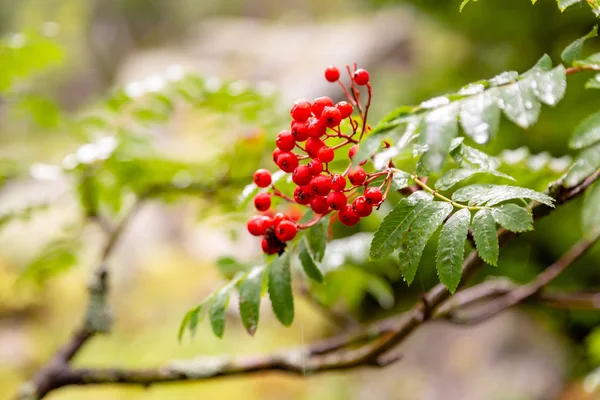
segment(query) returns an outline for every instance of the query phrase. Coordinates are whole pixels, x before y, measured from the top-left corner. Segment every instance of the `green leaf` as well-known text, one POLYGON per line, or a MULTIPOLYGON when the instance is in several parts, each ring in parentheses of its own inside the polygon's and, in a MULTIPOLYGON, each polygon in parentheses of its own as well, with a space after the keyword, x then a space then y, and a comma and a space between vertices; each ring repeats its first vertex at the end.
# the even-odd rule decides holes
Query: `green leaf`
POLYGON ((185 333, 186 328, 187 330, 188 328, 192 337, 195 335, 196 329, 198 325, 201 321, 204 315, 204 304, 200 304, 200 305, 188 311, 184 316, 180 325, 178 333, 178 340, 181 341, 185 333))
POLYGON ((452 205, 448 203, 435 201, 427 203, 426 207, 422 208, 417 214, 410 225, 410 227, 403 236, 400 245, 400 250, 398 256, 401 271, 406 282, 410 285, 414 279, 422 254, 429 239, 444 221, 447 215, 452 212, 452 205))
POLYGON ((507 118, 522 128, 527 128, 536 122, 541 111, 541 106, 534 93, 533 89, 529 80, 521 80, 514 84, 508 85, 504 87, 500 91, 500 98, 499 103, 503 111, 507 118))
POLYGON ((449 153, 457 164, 464 168, 479 170, 495 170, 500 164, 497 160, 485 153, 479 150, 464 144, 460 144, 449 153))
POLYGON ((330 218, 324 216, 321 220, 308 230, 307 237, 307 244, 312 256, 316 262, 322 261, 324 256, 328 239, 328 234, 330 218))
POLYGON ((462 127, 466 134, 472 138, 475 142, 481 144, 486 143, 493 138, 498 130, 501 115, 497 100, 498 94, 498 89, 491 89, 480 94, 473 96, 460 101, 460 122, 462 127))
POLYGON ((527 80, 531 86, 536 97, 542 102, 550 106, 554 106, 563 98, 566 91, 566 71, 564 66, 560 65, 550 71, 538 71, 533 73, 531 77, 527 80))
POLYGON ((516 81, 519 77, 519 73, 516 71, 505 71, 488 80, 489 84, 492 86, 503 86, 516 81))
POLYGON ((423 120, 423 124, 421 133, 423 138, 423 144, 429 148, 421 159, 423 166, 427 171, 434 172, 440 171, 445 161, 446 156, 449 152, 452 140, 458 133, 458 103, 452 103, 433 110, 428 113, 423 120))
POLYGON ((573 5, 582 1, 583 0, 557 0, 557 3, 559 8, 561 12, 565 11, 569 6, 573 5))
POLYGON ((572 187, 578 184, 590 175, 596 171, 596 169, 600 168, 600 142, 584 150, 578 155, 565 175, 563 185, 568 188, 572 187))
POLYGON ((491 211, 493 217, 496 223, 497 223, 506 229, 513 232, 521 232, 528 231, 533 229, 533 218, 530 212, 526 208, 518 206, 514 204, 504 204, 494 208, 491 211))
POLYGON ((392 177, 392 181, 390 190, 395 191, 397 191, 405 188, 409 186, 411 178, 411 175, 406 172, 402 171, 394 171, 392 177))
POLYGON ((369 255, 372 260, 382 259, 392 253, 399 245, 405 232, 413 221, 427 205, 431 202, 433 197, 429 194, 423 191, 418 191, 400 201, 384 219, 375 233, 369 251, 369 255))
POLYGON ((463 0, 459 7, 459 12, 462 12, 463 8, 471 1, 475 2, 478 0, 463 0))
POLYGON ((242 322, 247 332, 252 336, 254 335, 258 326, 259 319, 263 277, 265 269, 263 266, 252 268, 238 286, 239 294, 239 306, 242 322))
POLYGON ((544 54, 536 63, 532 69, 539 69, 544 71, 548 71, 553 68, 551 67, 553 66, 551 57, 547 54, 544 54))
POLYGON ((323 275, 309 251, 307 247, 306 238, 305 237, 299 241, 298 255, 304 270, 307 276, 317 282, 322 283, 323 281, 323 275))
POLYGON ((290 258, 289 252, 287 252, 277 258, 268 266, 268 290, 273 310, 278 320, 285 326, 290 326, 294 318, 294 305, 291 281, 290 258))
POLYGON ((474 184, 459 189, 451 195, 453 200, 459 202, 468 202, 469 205, 481 205, 492 206, 508 200, 519 199, 528 199, 533 200, 554 208, 554 199, 542 193, 526 188, 504 185, 482 184, 474 184))
POLYGON ((587 147, 594 144, 600 140, 600 112, 596 112, 585 119, 577 126, 573 135, 570 139, 569 144, 571 148, 579 149, 587 147))
POLYGON ((460 281, 464 256, 464 245, 466 240, 471 219, 471 214, 468 209, 463 208, 452 215, 444 225, 441 231, 437 250, 436 263, 437 272, 441 282, 446 286, 451 293, 454 293, 460 281))
MULTIPOLYGON (((597 36, 597 26, 594 26, 590 32, 584 36, 576 40, 567 47, 561 54, 561 58, 565 63, 570 64, 577 60, 581 58, 582 51, 585 41, 589 39, 597 36)), ((568 7, 569 3, 565 8, 568 7)))
POLYGON ((435 186, 436 190, 448 190, 456 184, 477 174, 489 174, 514 181, 515 179, 510 176, 498 171, 490 170, 480 170, 472 169, 458 168, 450 170, 444 174, 441 178, 436 181, 435 186))
POLYGON ((582 227, 584 236, 591 239, 600 233, 600 183, 596 183, 586 192, 588 192, 584 200, 581 217, 582 219, 582 227))
POLYGON ((42 284, 48 279, 75 266, 78 261, 78 252, 82 245, 80 236, 55 239, 49 242, 24 269, 21 276, 21 279, 31 280, 38 284, 42 284))
POLYGON ((490 211, 486 209, 482 209, 477 212, 473 218, 472 223, 473 235, 478 253, 482 260, 491 265, 496 266, 499 254, 499 246, 496 228, 496 224, 490 211))
POLYGON ((225 325, 225 318, 226 310, 230 297, 231 286, 227 285, 218 291, 211 300, 209 306, 209 316, 211 327, 213 332, 217 337, 222 338, 224 333, 225 325))
POLYGON ((596 75, 588 80, 585 85, 585 89, 600 89, 600 74, 596 74, 596 75))

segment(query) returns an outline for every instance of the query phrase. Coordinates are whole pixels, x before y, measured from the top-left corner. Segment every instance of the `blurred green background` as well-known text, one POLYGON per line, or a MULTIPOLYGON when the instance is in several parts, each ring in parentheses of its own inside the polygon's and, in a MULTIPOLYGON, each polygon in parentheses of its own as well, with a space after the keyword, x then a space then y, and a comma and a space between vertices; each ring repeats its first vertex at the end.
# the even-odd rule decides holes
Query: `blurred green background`
MULTIPOLYGON (((225 281, 232 267, 223 256, 249 264, 261 262, 257 242, 246 233, 243 223, 252 210, 235 208, 236 199, 258 166, 275 170, 270 158, 274 136, 286 123, 286 108, 295 98, 325 95, 340 99, 338 88, 322 80, 325 65, 357 62, 370 70, 374 89, 372 123, 395 107, 420 102, 506 70, 525 71, 546 52, 557 62, 563 48, 598 22, 584 3, 560 13, 554 0, 481 0, 458 12, 459 0, 375 1, 107 0, 0 0, 0 30, 4 35, 0 63, 0 215, 33 206, 21 219, 0 221, 0 398, 7 398, 65 341, 85 308, 85 285, 103 238, 97 225, 83 226, 77 194, 77 175, 60 172, 82 145, 115 130, 126 138, 117 151, 134 161, 129 171, 123 157, 97 172, 102 205, 116 217, 130 205, 130 192, 146 189, 163 177, 175 183, 198 178, 209 185, 185 198, 164 192, 143 206, 110 262, 114 281, 111 301, 117 319, 112 335, 94 339, 77 358, 77 365, 142 367, 196 355, 260 353, 307 343, 340 330, 309 297, 296 296, 298 315, 291 329, 279 326, 265 301, 256 337, 246 336, 232 302, 224 339, 216 339, 204 323, 194 339, 177 343, 176 334, 182 315, 225 281), (176 82, 182 101, 151 95, 146 106, 120 98, 176 82), (38 261, 48 243, 69 248, 38 261), (37 265, 30 279, 22 279, 24 268, 37 265), (188 71, 204 78, 178 81, 188 71), (135 117, 148 123, 139 128, 135 117)), ((403 345, 404 360, 384 370, 343 372, 304 379, 270 375, 140 389, 120 387, 68 388, 52 393, 48 399, 166 399, 207 397, 259 399, 594 399, 600 356, 600 314, 527 307, 475 328, 463 329, 435 323, 403 345)), ((311 288, 320 302, 363 322, 408 308, 420 293, 437 282, 430 248, 413 286, 406 288, 392 262, 368 263, 360 249, 369 239, 357 231, 374 231, 383 213, 378 213, 351 230, 335 227, 337 248, 354 248, 329 275, 327 285, 311 288)), ((537 172, 517 183, 541 190, 560 174, 573 126, 598 108, 597 93, 582 90, 587 76, 569 76, 567 96, 555 109, 545 108, 538 123, 526 132, 504 120, 497 138, 485 150, 505 158, 507 169, 531 168, 537 172)), ((524 283, 573 245, 579 234, 579 199, 537 223, 535 232, 527 233, 502 250, 498 268, 486 267, 480 276, 503 275, 524 283)), ((600 249, 594 249, 555 283, 557 287, 574 290, 600 288, 600 249)), ((586 53, 600 50, 600 40, 587 43, 586 53)))

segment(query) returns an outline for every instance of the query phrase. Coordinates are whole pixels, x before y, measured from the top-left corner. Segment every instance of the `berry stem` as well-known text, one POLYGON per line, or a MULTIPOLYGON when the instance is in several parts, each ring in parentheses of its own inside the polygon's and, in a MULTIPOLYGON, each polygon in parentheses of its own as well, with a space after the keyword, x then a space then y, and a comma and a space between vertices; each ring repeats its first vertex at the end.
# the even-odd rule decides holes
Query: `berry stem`
POLYGON ((365 110, 363 120, 362 127, 359 139, 359 141, 362 140, 364 134, 367 127, 366 123, 367 121, 368 114, 371 103, 372 93, 372 89, 370 83, 367 83, 368 97, 367 103, 365 107, 365 110))
POLYGON ((294 199, 286 195, 279 190, 275 185, 271 185, 271 187, 273 191, 273 195, 280 197, 287 201, 292 203, 296 203, 294 199))

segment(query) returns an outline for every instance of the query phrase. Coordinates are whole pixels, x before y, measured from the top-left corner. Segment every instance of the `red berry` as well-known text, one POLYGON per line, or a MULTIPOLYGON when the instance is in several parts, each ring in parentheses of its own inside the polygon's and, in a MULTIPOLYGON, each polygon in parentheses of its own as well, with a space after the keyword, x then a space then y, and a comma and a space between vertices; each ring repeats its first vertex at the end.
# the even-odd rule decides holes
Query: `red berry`
POLYGON ((337 191, 341 191, 345 189, 346 185, 346 180, 343 176, 338 174, 333 174, 330 179, 331 183, 332 190, 337 191))
POLYGON ((296 224, 294 222, 285 220, 281 222, 275 227, 275 231, 276 237, 280 240, 284 242, 292 240, 296 236, 297 230, 296 224))
POLYGON ((282 151, 290 152, 295 146, 295 141, 294 137, 290 131, 288 130, 282 130, 277 136, 276 141, 277 148, 278 148, 282 151))
POLYGON ((317 153, 317 158, 323 163, 327 163, 331 162, 334 158, 334 152, 332 148, 325 146, 319 149, 317 153))
POLYGON ((311 179, 310 186, 311 190, 314 195, 322 196, 326 196, 331 190, 331 186, 330 179, 323 175, 319 175, 311 179))
POLYGON ((348 156, 351 159, 353 159, 354 155, 357 153, 358 149, 358 145, 354 145, 349 149, 348 156))
POLYGON ((356 168, 350 171, 348 175, 348 178, 352 185, 357 186, 361 185, 365 182, 366 178, 366 173, 362 167, 356 167, 356 168))
POLYGON ((348 118, 352 113, 353 111, 353 105, 348 102, 344 101, 340 101, 334 106, 340 111, 342 119, 348 118))
POLYGON ((277 148, 273 150, 273 154, 272 152, 273 160, 276 164, 278 163, 277 161, 279 156, 282 152, 281 149, 277 148))
POLYGON ((296 155, 290 152, 282 152, 277 159, 277 164, 281 170, 288 173, 293 172, 298 165, 298 159, 296 155))
POLYGON ((276 226, 278 224, 282 221, 288 219, 288 218, 284 213, 278 212, 272 218, 272 222, 273 222, 272 226, 276 226))
POLYGON ((307 122, 308 126, 308 136, 312 138, 319 138, 326 134, 327 124, 322 120, 311 116, 307 122))
POLYGON ((307 153, 311 158, 315 158, 320 148, 324 147, 325 143, 319 139, 311 138, 309 138, 306 143, 305 148, 305 149, 307 153))
POLYGON ((312 199, 310 203, 311 209, 317 214, 324 214, 328 212, 329 210, 329 206, 327 201, 327 197, 323 196, 317 196, 312 199))
POLYGON ((305 122, 311 115, 311 105, 309 101, 302 99, 295 101, 290 111, 290 113, 293 119, 298 122, 305 122))
POLYGON ((247 228, 250 234, 256 236, 260 236, 264 234, 266 230, 269 226, 269 217, 258 215, 250 218, 247 224, 247 228))
POLYGON ((348 226, 352 226, 358 223, 360 219, 359 215, 356 214, 351 205, 347 204, 338 212, 338 218, 343 225, 348 226))
POLYGON ((292 181, 296 184, 300 186, 303 186, 309 184, 312 178, 312 174, 307 166, 298 166, 293 172, 292 177, 292 181))
POLYGON ((291 132, 293 137, 295 141, 300 142, 302 142, 309 138, 308 131, 309 133, 308 127, 308 123, 304 122, 293 122, 291 125, 291 132))
POLYGON ((366 189, 364 194, 367 201, 372 204, 376 205, 380 203, 382 200, 383 196, 381 190, 377 187, 371 187, 366 189))
POLYGON ((322 112, 321 117, 329 128, 333 128, 340 125, 342 118, 341 112, 335 107, 325 107, 322 112))
POLYGON ((260 169, 255 172, 253 176, 253 180, 256 185, 261 188, 264 188, 270 185, 272 181, 271 175, 269 171, 265 169, 260 169))
POLYGON ((335 82, 339 79, 340 75, 340 72, 338 68, 332 65, 329 65, 325 70, 325 77, 327 81, 331 82, 335 82))
POLYGON ((270 208, 271 204, 271 198, 269 194, 267 193, 260 193, 255 196, 254 200, 254 204, 257 210, 260 211, 266 211, 270 208))
POLYGON ((369 83, 369 74, 367 70, 363 69, 357 69, 354 74, 353 78, 356 84, 360 86, 363 86, 369 83))
POLYGON ((364 196, 358 196, 353 202, 352 207, 356 214, 361 217, 365 217, 369 216, 372 212, 372 208, 373 208, 372 204, 370 204, 364 196))
POLYGON ((293 196, 296 203, 303 205, 305 205, 309 204, 312 197, 312 192, 309 186, 308 185, 306 186, 299 186, 295 188, 293 196))
POLYGON ((347 203, 347 198, 345 194, 339 191, 335 191, 330 193, 329 193, 327 197, 327 202, 330 208, 336 210, 341 210, 347 203))
POLYGON ((314 117, 320 118, 322 112, 324 108, 329 106, 333 106, 333 102, 330 97, 324 96, 323 97, 319 97, 314 100, 311 105, 311 107, 312 113, 316 116, 314 117))
POLYGON ((263 238, 261 242, 261 247, 264 253, 269 254, 274 254, 278 252, 278 249, 275 248, 270 245, 268 240, 265 238, 263 238))
POLYGON ((307 165, 310 171, 313 176, 319 175, 323 170, 323 167, 321 161, 317 159, 312 159, 307 165))

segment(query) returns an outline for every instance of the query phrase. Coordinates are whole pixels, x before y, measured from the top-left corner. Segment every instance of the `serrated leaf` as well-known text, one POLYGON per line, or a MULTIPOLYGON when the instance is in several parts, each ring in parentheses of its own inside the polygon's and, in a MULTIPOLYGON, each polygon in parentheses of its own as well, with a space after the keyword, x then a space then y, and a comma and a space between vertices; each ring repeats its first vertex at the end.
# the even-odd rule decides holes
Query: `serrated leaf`
POLYGON ((550 106, 554 106, 563 98, 566 91, 566 71, 564 66, 560 65, 548 72, 542 71, 536 72, 528 79, 535 95, 542 102, 550 106))
POLYGON ((436 202, 428 202, 426 206, 418 212, 409 228, 403 236, 400 244, 398 257, 400 269, 406 282, 410 285, 414 279, 423 252, 427 243, 431 237, 443 222, 446 217, 452 210, 452 205, 448 203, 435 201, 436 202))
POLYGON ((453 200, 459 202, 468 202, 469 205, 478 205, 493 206, 502 202, 515 199, 528 199, 533 200, 554 208, 554 199, 542 193, 526 188, 504 185, 482 184, 474 184, 459 189, 451 195, 453 200))
POLYGON ((274 313, 279 321, 285 326, 290 326, 294 319, 294 304, 291 280, 290 257, 289 252, 287 252, 277 258, 268 266, 268 291, 274 313))
POLYGON ((498 100, 498 89, 491 89, 480 94, 473 96, 460 101, 460 122, 462 127, 466 134, 472 138, 477 143, 482 144, 487 142, 494 137, 498 129, 501 115, 497 100, 498 100))
POLYGON ((600 140, 600 112, 592 114, 582 121, 576 128, 574 133, 569 141, 569 145, 571 148, 580 149, 594 144, 600 140))
POLYGON ((239 306, 242 322, 246 330, 250 335, 254 335, 258 326, 259 319, 263 277, 265 268, 262 266, 251 269, 238 286, 239 294, 239 306))
POLYGON ((482 209, 477 212, 473 218, 472 223, 473 235, 478 253, 482 260, 491 265, 496 266, 499 254, 499 246, 496 228, 496 224, 490 211, 486 209, 482 209))
POLYGON ((330 219, 326 216, 321 219, 321 220, 308 230, 307 236, 307 244, 312 256, 316 262, 322 261, 325 253, 326 247, 328 240, 328 234, 330 219))
POLYGON ((582 219, 582 227, 584 236, 590 239, 600 234, 600 183, 595 183, 588 191, 583 204, 581 217, 582 219))
POLYGON ((180 325, 178 333, 178 340, 181 341, 187 328, 190 332, 191 337, 195 336, 196 329, 198 325, 201 321, 203 317, 204 313, 204 304, 202 304, 188 311, 184 316, 180 325))
POLYGON ((563 185, 568 188, 572 187, 578 184, 591 174, 595 172, 596 169, 600 168, 600 142, 584 150, 578 155, 565 175, 563 185))
POLYGON ((493 86, 500 86, 508 84, 517 80, 520 74, 516 71, 505 71, 488 80, 489 84, 493 86))
POLYGON ((230 296, 231 287, 228 285, 218 291, 211 300, 209 304, 209 318, 212 330, 217 337, 222 338, 224 333, 225 325, 225 315, 230 296))
POLYGON ((561 58, 565 63, 570 64, 577 60, 581 58, 582 51, 585 41, 589 39, 597 36, 597 26, 594 26, 592 30, 587 34, 571 43, 567 48, 565 48, 561 54, 561 58))
POLYGON ((514 181, 515 179, 510 176, 498 171, 490 170, 480 170, 472 169, 459 168, 450 170, 437 180, 434 187, 438 190, 448 190, 456 184, 477 174, 489 174, 514 181))
POLYGON ((459 12, 462 12, 463 8, 471 1, 475 2, 478 0, 463 0, 460 5, 459 8, 459 12))
POLYGON ((521 80, 514 84, 505 86, 501 88, 500 93, 499 105, 508 119, 523 128, 527 128, 536 122, 541 111, 541 105, 535 96, 529 80, 521 80))
POLYGON ((452 140, 458 133, 458 103, 452 103, 433 110, 428 113, 423 120, 423 124, 421 132, 423 144, 429 148, 421 158, 422 165, 427 171, 436 172, 440 170, 444 164, 446 156, 449 153, 452 140))
POLYGON ((567 8, 572 5, 573 5, 582 1, 583 0, 557 0, 557 2, 558 6, 562 13, 566 8, 567 8))
POLYGON ((450 154, 454 161, 462 167, 470 169, 485 170, 494 170, 501 164, 491 156, 479 150, 464 144, 461 144, 451 151, 450 154))
POLYGON ((390 190, 395 191, 403 189, 409 186, 411 178, 411 175, 406 172, 402 171, 394 171, 392 177, 391 187, 390 190))
POLYGON ((504 204, 494 208, 491 210, 494 221, 506 229, 513 232, 521 232, 528 231, 533 229, 533 218, 530 212, 523 207, 518 206, 514 204, 504 204))
POLYGON ((418 191, 400 201, 384 219, 375 233, 369 251, 369 255, 372 260, 384 258, 396 250, 400 243, 403 235, 413 221, 426 205, 431 202, 433 197, 430 194, 423 191, 418 191))
POLYGON ((585 89, 600 89, 600 74, 596 74, 596 75, 588 80, 585 85, 585 89))
MULTIPOLYGON (((412 115, 403 117, 387 123, 390 129, 376 129, 365 139, 360 144, 357 152, 352 161, 355 166, 375 153, 374 162, 377 169, 383 168, 380 164, 387 165, 390 159, 399 153, 413 138, 419 125, 420 117, 412 115), (387 139, 388 137, 392 143, 392 147, 381 151, 377 154, 377 150, 381 149, 383 140, 387 139)), ((415 107, 410 107, 411 111, 415 107)))
POLYGON ((464 256, 464 245, 466 240, 471 219, 471 214, 468 209, 463 208, 452 215, 444 225, 441 231, 437 250, 436 263, 437 272, 441 282, 446 286, 451 293, 454 293, 460 281, 464 256))
POLYGON ((300 240, 298 248, 298 255, 302 265, 304 271, 308 277, 314 280, 319 283, 323 283, 323 275, 309 251, 307 247, 306 240, 306 236, 300 240))

